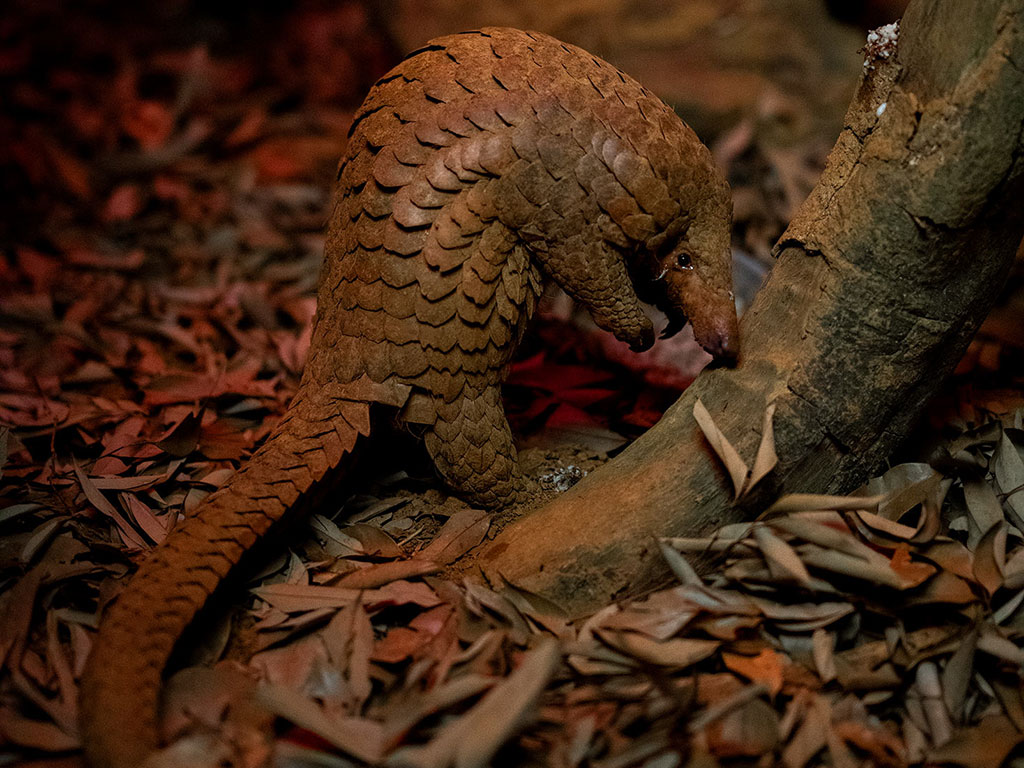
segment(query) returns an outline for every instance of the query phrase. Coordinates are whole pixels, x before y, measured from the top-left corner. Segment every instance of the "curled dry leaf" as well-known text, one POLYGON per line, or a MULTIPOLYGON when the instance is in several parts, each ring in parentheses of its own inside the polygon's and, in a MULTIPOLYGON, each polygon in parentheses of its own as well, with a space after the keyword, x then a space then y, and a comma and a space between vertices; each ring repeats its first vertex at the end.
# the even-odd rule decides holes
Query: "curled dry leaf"
POLYGON ((745 494, 758 484, 778 463, 778 459, 775 448, 773 421, 776 408, 776 403, 770 403, 765 409, 761 440, 749 478, 743 492, 745 494))
POLYGON ((698 398, 693 407, 693 416, 714 451, 725 467, 732 481, 735 497, 739 497, 748 474, 748 468, 732 445, 718 427, 702 402, 698 398))

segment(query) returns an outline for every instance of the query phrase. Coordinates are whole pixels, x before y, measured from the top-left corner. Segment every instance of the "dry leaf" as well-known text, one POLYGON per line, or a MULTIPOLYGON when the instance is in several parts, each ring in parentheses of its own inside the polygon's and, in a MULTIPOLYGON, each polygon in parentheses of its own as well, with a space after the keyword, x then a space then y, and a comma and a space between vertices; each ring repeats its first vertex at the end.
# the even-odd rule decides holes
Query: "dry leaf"
POLYGON ((453 563, 468 551, 479 544, 486 535, 490 525, 490 514, 484 510, 466 509, 452 515, 444 524, 434 540, 418 553, 419 557, 445 565, 453 563))
POLYGON ((805 709, 803 719, 799 727, 782 751, 782 765, 786 768, 803 768, 820 751, 826 747, 831 726, 831 708, 825 698, 818 696, 813 699, 805 709))
POLYGON ((990 596, 1003 585, 1005 568, 1005 551, 1007 539, 1007 525, 1004 521, 992 526, 981 538, 976 547, 973 571, 976 579, 990 596))
POLYGON ((355 758, 370 763, 377 763, 383 758, 385 741, 383 728, 378 722, 360 718, 336 716, 327 712, 314 701, 296 690, 273 684, 263 684, 257 689, 256 700, 269 711, 315 734, 327 742, 355 758))
POLYGON ((749 479, 743 491, 744 495, 754 487, 776 466, 778 459, 775 449, 773 419, 776 408, 774 401, 766 407, 762 428, 762 436, 749 479))
POLYGON ((970 516, 971 526, 968 541, 968 547, 973 551, 984 534, 994 526, 1004 521, 1004 514, 1000 503, 992 486, 983 480, 965 480, 963 484, 965 498, 970 516))
POLYGON ((421 768, 486 768, 497 751, 525 724, 535 711, 537 700, 560 660, 560 651, 557 641, 545 638, 538 646, 526 654, 515 671, 490 691, 469 712, 442 728, 429 743, 423 746, 402 748, 393 753, 387 762, 391 765, 421 768))
POLYGON ((1006 496, 1006 502, 1015 517, 1015 525, 1024 532, 1024 463, 1018 450, 1004 429, 999 444, 993 456, 992 465, 992 470, 1000 489, 1006 496))
POLYGON ((703 584, 702 580, 689 562, 675 549, 665 540, 659 540, 658 544, 660 552, 668 565, 680 582, 684 584, 703 584))
POLYGON ((782 689, 784 678, 784 661, 776 651, 765 648, 756 656, 746 656, 730 653, 722 653, 722 660, 726 667, 743 676, 752 682, 762 683, 773 699, 782 689))
POLYGON ((887 498, 883 495, 859 497, 810 494, 787 494, 776 501, 764 512, 763 516, 785 513, 834 510, 838 511, 855 510, 876 510, 879 504, 887 498))
POLYGON ((1024 741, 1024 734, 1017 730, 1004 714, 985 716, 977 725, 960 730, 947 742, 929 751, 928 758, 929 763, 961 766, 965 768, 990 768, 1002 765, 1009 754, 1024 741))
POLYGON ((782 539, 772 533, 769 528, 759 524, 753 528, 754 537, 760 550, 766 561, 774 579, 794 581, 799 584, 806 587, 810 585, 811 577, 796 551, 782 539))
POLYGON ((734 497, 739 497, 748 473, 748 467, 741 459, 733 446, 718 428, 710 414, 698 398, 693 407, 693 416, 714 451, 725 466, 730 477, 734 488, 734 497))
POLYGON ((370 565, 346 574, 333 585, 339 588, 354 590, 379 587, 394 581, 403 580, 436 573, 442 569, 440 564, 417 557, 409 560, 398 560, 370 565))
POLYGON ((679 638, 660 641, 629 632, 613 631, 598 629, 596 632, 603 641, 616 650, 626 655, 654 665, 676 668, 688 667, 714 654, 721 644, 719 641, 694 638, 679 638))

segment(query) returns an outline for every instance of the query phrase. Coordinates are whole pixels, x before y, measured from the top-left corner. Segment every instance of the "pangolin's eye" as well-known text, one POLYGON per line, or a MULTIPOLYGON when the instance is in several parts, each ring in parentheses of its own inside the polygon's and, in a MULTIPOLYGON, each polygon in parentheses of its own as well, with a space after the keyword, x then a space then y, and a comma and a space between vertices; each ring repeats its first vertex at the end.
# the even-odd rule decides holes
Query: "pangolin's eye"
POLYGON ((677 264, 680 268, 690 270, 688 269, 692 269, 692 260, 690 255, 685 252, 681 252, 677 258, 677 264))

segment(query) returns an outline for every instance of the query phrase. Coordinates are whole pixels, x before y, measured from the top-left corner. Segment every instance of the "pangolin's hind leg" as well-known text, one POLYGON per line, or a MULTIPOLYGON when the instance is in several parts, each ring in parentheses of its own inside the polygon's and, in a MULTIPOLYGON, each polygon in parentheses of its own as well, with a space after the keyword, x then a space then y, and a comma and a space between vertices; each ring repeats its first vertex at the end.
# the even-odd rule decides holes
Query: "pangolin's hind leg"
POLYGON ((522 479, 518 471, 516 451, 497 385, 474 392, 465 389, 462 396, 449 403, 436 402, 437 419, 424 434, 425 445, 439 472, 448 484, 469 502, 489 508, 505 507, 516 502, 522 491, 522 479))

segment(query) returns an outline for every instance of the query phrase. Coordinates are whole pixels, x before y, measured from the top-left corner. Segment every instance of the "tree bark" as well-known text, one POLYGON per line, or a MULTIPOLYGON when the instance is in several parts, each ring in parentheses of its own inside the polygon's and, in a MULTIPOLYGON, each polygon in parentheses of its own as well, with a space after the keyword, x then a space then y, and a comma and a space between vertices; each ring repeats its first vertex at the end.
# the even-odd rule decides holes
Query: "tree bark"
POLYGON ((618 457, 560 497, 502 531, 481 554, 478 563, 492 581, 500 577, 552 599, 574 616, 591 612, 622 596, 639 594, 665 578, 655 537, 701 535, 724 523, 751 518, 776 494, 787 492, 845 493, 865 481, 908 433, 926 402, 958 361, 995 298, 1024 234, 1024 0, 979 0, 967 12, 958 0, 913 0, 902 22, 897 49, 868 50, 863 79, 820 181, 776 246, 777 264, 742 322, 739 367, 705 371, 656 425, 618 457), (752 463, 759 442, 764 411, 773 402, 778 466, 742 504, 734 504, 728 479, 695 422, 691 410, 699 397, 746 462, 752 463))

